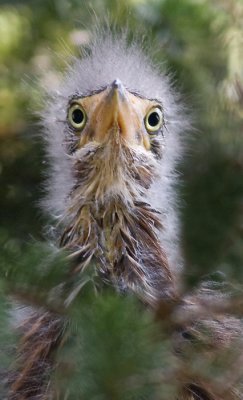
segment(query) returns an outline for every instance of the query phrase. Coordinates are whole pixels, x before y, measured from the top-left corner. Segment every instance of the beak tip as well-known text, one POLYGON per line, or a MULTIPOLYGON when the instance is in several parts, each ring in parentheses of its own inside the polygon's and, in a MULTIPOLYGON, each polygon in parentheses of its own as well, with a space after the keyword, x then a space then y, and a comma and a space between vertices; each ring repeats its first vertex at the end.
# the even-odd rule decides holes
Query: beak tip
POLYGON ((122 83, 119 79, 115 79, 112 84, 112 88, 115 89, 119 89, 119 90, 123 87, 122 83))
POLYGON ((126 99, 125 98, 125 89, 122 83, 119 79, 116 79, 112 82, 111 87, 111 92, 114 96, 114 94, 120 98, 122 100, 126 99))

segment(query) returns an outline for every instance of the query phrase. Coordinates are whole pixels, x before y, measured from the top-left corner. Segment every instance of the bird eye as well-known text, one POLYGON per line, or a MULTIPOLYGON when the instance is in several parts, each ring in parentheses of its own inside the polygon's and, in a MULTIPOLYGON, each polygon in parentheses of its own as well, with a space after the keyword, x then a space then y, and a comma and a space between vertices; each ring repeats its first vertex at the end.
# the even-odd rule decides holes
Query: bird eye
POLYGON ((87 116, 84 110, 81 105, 77 104, 74 104, 70 106, 68 113, 68 118, 69 122, 73 127, 74 128, 79 131, 83 129, 87 121, 87 116))
POLYGON ((163 114, 161 109, 157 107, 153 107, 147 114, 144 121, 145 125, 146 128, 149 133, 154 134, 160 129, 163 123, 163 114))

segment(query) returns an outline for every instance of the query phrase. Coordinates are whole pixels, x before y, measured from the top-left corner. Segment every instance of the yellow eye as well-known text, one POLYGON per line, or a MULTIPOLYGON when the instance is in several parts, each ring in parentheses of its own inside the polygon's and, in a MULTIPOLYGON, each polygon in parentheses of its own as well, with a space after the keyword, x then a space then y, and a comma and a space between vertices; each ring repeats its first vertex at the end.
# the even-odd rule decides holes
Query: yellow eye
POLYGON ((163 124, 163 115, 162 110, 158 107, 153 107, 146 115, 144 120, 145 126, 148 132, 152 134, 156 134, 156 132, 160 129, 163 124))
POLYGON ((75 129, 80 131, 85 127, 87 120, 87 116, 82 106, 76 103, 71 105, 68 112, 68 118, 69 122, 75 129))

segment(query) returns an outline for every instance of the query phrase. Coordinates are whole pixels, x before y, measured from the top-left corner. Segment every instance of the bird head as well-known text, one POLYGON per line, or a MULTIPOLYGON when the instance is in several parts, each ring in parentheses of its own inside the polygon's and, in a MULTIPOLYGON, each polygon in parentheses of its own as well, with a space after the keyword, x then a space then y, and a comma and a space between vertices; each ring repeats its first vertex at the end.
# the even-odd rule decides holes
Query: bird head
POLYGON ((114 145, 123 143, 124 145, 133 147, 140 146, 149 152, 152 148, 153 139, 160 134, 161 136, 164 123, 162 105, 159 101, 139 97, 127 90, 119 79, 115 79, 110 85, 87 97, 73 98, 70 102, 70 106, 68 110, 68 122, 75 133, 79 136, 77 146, 79 149, 89 142, 94 141, 99 144, 103 144, 111 140, 114 145))
POLYGON ((63 230, 60 243, 79 257, 76 270, 80 271, 94 258, 98 261, 100 270, 111 276, 121 288, 145 288, 149 296, 156 297, 159 292, 163 295, 170 290, 177 250, 171 251, 176 239, 175 197, 172 189, 175 173, 175 161, 180 154, 179 133, 186 126, 168 77, 153 67, 149 58, 144 55, 137 45, 128 46, 125 39, 115 39, 109 35, 104 38, 95 39, 88 54, 82 59, 77 59, 70 67, 59 91, 49 97, 44 115, 44 121, 47 132, 48 151, 51 162, 50 196, 46 203, 49 209, 55 213, 63 230))

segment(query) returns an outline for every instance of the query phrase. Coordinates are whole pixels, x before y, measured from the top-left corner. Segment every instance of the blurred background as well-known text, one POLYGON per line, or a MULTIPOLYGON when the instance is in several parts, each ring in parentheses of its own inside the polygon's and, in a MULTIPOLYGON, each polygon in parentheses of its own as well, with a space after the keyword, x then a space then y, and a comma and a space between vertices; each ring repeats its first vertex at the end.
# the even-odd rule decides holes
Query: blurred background
POLYGON ((195 133, 188 152, 180 167, 183 183, 180 187, 183 252, 186 260, 188 275, 193 278, 220 270, 236 280, 243 278, 243 257, 242 243, 243 235, 243 135, 242 131, 243 101, 243 0, 96 0, 92 1, 78 0, 0 0, 0 222, 0 251, 14 252, 15 258, 21 257, 26 250, 26 244, 33 240, 42 240, 43 230, 46 221, 37 203, 43 194, 42 186, 46 169, 41 140, 35 138, 39 130, 37 113, 40 109, 43 86, 56 87, 72 54, 78 54, 80 46, 86 46, 90 40, 92 24, 106 16, 119 27, 128 25, 129 29, 151 39, 156 52, 155 62, 165 62, 194 117, 195 133))

